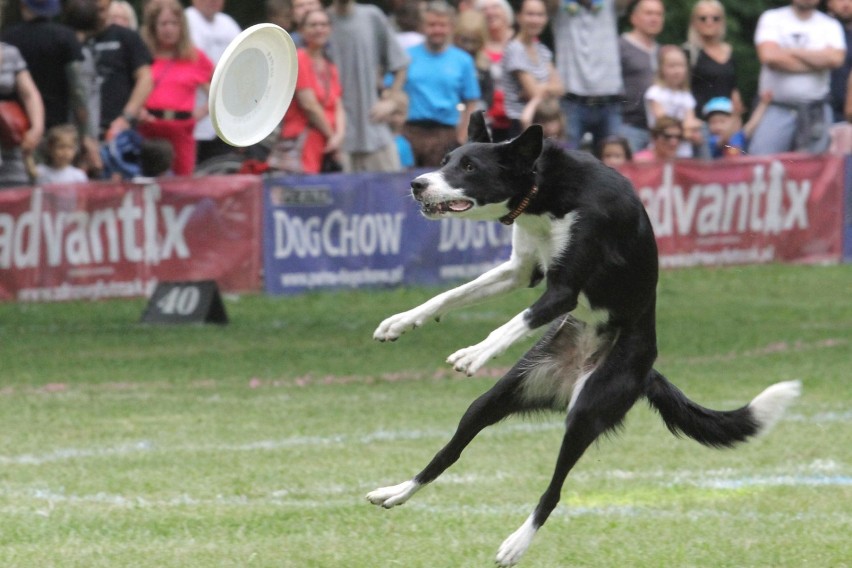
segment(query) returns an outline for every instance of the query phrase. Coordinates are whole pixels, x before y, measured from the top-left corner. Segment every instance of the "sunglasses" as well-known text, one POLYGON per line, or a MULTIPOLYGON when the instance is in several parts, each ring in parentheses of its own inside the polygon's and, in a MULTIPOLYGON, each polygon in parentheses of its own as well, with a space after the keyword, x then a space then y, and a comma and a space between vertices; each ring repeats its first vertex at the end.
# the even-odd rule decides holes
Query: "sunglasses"
POLYGON ((706 23, 710 21, 718 23, 722 20, 722 16, 718 15, 708 16, 710 15, 701 15, 703 16, 698 16, 697 19, 704 23, 706 23))
POLYGON ((666 133, 662 133, 658 135, 658 137, 659 138, 665 139, 667 141, 679 141, 683 139, 683 136, 679 134, 666 133))

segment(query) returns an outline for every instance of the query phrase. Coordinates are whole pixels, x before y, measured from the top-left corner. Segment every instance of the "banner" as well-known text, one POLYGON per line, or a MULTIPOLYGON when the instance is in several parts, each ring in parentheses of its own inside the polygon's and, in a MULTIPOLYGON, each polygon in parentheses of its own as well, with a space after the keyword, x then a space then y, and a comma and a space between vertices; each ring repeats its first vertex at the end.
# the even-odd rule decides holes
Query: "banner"
POLYGON ((509 256, 512 230, 497 223, 454 220, 430 221, 423 218, 410 194, 410 183, 417 171, 397 174, 293 176, 267 179, 264 242, 264 270, 266 291, 273 294, 297 293, 309 290, 407 284, 432 284, 475 277, 509 256))
MULTIPOLYGON (((510 256, 512 229, 495 222, 452 220, 430 221, 423 218, 410 194, 410 180, 420 172, 396 174, 369 174, 278 177, 267 179, 263 253, 266 291, 275 295, 322 289, 409 284, 436 284, 472 279, 510 256)), ((685 160, 669 164, 628 164, 622 171, 632 181, 654 224, 662 267, 747 264, 773 262, 836 262, 841 258, 844 164, 839 156, 788 155, 761 158, 751 157, 710 162, 685 160)))
POLYGON ((844 249, 843 258, 845 262, 852 262, 852 156, 845 156, 845 163, 846 168, 845 177, 844 223, 843 232, 844 249))
POLYGON ((0 300, 40 301, 144 296, 150 294, 158 281, 216 280, 222 289, 228 291, 258 290, 260 282, 261 179, 254 176, 219 176, 201 179, 185 178, 162 178, 151 184, 101 182, 54 185, 0 191, 0 300))
POLYGON ((752 157, 711 161, 686 160, 667 164, 628 164, 622 171, 632 181, 653 223, 659 249, 661 268, 701 265, 725 265, 776 262, 838 262, 842 255, 844 159, 834 155, 817 156, 798 154, 786 154, 762 158, 752 157))
MULTIPOLYGON (((433 285, 472 279, 510 256, 512 228, 493 222, 454 220, 429 221, 423 218, 410 194, 410 182, 420 171, 391 174, 338 174, 317 176, 164 178, 150 184, 104 182, 11 189, 0 192, 0 300, 57 300, 148 296, 159 281, 215 280, 224 292, 257 291, 262 271, 265 291, 275 294, 370 286, 433 285)), ((843 157, 793 154, 761 158, 749 157, 710 162, 686 160, 668 164, 627 164, 622 171, 631 179, 654 224, 662 267, 780 262, 837 262, 843 257, 843 239, 852 233, 843 221, 846 170, 843 157)))

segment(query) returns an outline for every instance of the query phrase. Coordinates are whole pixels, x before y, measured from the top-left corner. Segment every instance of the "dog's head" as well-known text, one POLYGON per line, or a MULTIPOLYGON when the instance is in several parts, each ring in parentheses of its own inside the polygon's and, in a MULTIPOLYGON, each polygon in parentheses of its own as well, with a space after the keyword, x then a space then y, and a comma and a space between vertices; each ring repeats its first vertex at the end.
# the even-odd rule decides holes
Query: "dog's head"
POLYGON ((485 123, 484 113, 479 112, 472 114, 468 129, 468 142, 445 156, 440 169, 417 177, 411 183, 412 194, 421 205, 424 216, 431 219, 453 216, 483 220, 495 220, 505 215, 528 194, 534 182, 534 165, 542 150, 543 142, 542 128, 537 125, 531 126, 517 138, 505 143, 493 143, 485 123))

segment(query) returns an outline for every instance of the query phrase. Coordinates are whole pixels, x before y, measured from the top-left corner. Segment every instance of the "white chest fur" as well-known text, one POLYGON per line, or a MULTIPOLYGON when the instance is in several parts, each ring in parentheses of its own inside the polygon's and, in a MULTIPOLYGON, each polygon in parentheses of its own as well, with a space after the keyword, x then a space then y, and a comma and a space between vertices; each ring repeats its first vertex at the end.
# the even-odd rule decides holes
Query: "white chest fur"
POLYGON ((561 257, 567 254, 572 240, 572 230, 578 217, 577 212, 572 212, 562 218, 554 218, 546 216, 521 216, 516 222, 513 237, 513 253, 525 256, 532 255, 545 272, 546 270, 561 257))

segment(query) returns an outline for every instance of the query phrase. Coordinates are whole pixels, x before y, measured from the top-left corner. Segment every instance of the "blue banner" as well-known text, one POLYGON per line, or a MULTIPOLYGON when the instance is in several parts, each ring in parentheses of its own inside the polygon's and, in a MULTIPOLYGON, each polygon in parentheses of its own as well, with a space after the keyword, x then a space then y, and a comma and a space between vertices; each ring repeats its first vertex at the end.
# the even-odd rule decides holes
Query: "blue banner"
POLYGON ((338 174, 315 176, 284 176, 268 178, 265 183, 263 255, 265 290, 271 294, 293 294, 307 291, 407 284, 427 285, 470 279, 508 258, 511 248, 511 229, 496 222, 476 222, 453 219, 430 221, 423 218, 410 193, 410 182, 419 172, 406 172, 397 174, 338 174))

